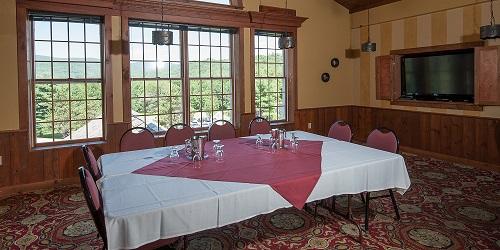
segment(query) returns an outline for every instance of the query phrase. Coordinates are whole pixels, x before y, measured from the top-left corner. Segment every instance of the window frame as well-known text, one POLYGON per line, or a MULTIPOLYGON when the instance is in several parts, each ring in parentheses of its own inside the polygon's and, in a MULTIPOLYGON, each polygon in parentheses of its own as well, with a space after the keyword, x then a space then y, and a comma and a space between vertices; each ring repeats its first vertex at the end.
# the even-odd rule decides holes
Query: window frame
MULTIPOLYGON (((168 48, 168 60, 162 60, 169 64, 168 77, 160 77, 158 74, 158 69, 156 69, 155 77, 146 77, 145 66, 145 62, 153 62, 145 59, 145 51, 144 49, 146 45, 153 45, 145 41, 144 36, 144 29, 150 26, 156 26, 160 24, 157 22, 151 22, 150 24, 144 25, 144 23, 148 23, 150 21, 136 20, 130 20, 128 27, 129 27, 129 34, 132 27, 139 27, 141 30, 142 42, 128 41, 129 49, 131 44, 140 44, 142 48, 142 60, 130 59, 129 62, 130 68, 133 62, 142 62, 142 77, 132 77, 132 71, 130 74, 131 93, 130 94, 131 108, 130 110, 131 120, 133 116, 132 111, 132 101, 135 99, 143 99, 144 105, 144 115, 138 114, 139 118, 145 118, 144 124, 146 128, 148 118, 147 120, 146 100, 153 98, 158 100, 156 113, 148 116, 153 116, 157 117, 158 129, 160 125, 160 115, 169 115, 171 118, 175 115, 181 114, 184 118, 185 113, 184 108, 184 88, 182 85, 183 80, 182 69, 183 62, 182 61, 182 46, 181 48, 182 31, 177 29, 172 29, 173 32, 178 32, 179 38, 179 44, 173 44, 179 47, 179 61, 172 61, 170 56, 173 49, 168 48), (160 114, 160 102, 161 98, 181 98, 182 112, 173 112, 165 114, 160 114), (132 81, 144 81, 144 95, 139 97, 132 96, 132 81), (157 91, 155 96, 146 96, 146 81, 157 81, 157 91), (169 81, 169 96, 159 96, 159 81, 169 81), (181 93, 178 95, 171 95, 172 86, 171 85, 173 81, 181 81, 181 93), (174 62, 179 63, 179 77, 172 77, 170 73, 170 63, 174 62), (141 24, 139 25, 130 25, 130 22, 136 22, 141 24)), ((158 62, 158 47, 155 46, 155 62, 158 62)), ((149 130, 154 133, 158 133, 158 131, 149 130)), ((170 100, 170 107, 172 103, 170 100)))
MULTIPOLYGON (((231 99, 232 105, 231 110, 232 122, 236 127, 240 119, 240 104, 238 100, 242 99, 239 86, 242 78, 238 76, 238 72, 241 72, 240 65, 241 61, 237 59, 237 55, 241 54, 240 50, 241 44, 241 30, 233 27, 219 27, 211 25, 191 24, 186 25, 226 29, 234 29, 235 32, 230 33, 229 39, 230 61, 230 77, 208 77, 211 79, 230 79, 232 87, 231 99)), ((161 22, 161 20, 151 20, 151 18, 142 18, 141 16, 132 18, 127 16, 122 18, 122 40, 126 45, 128 53, 123 53, 122 60, 122 64, 124 68, 123 73, 123 99, 124 103, 123 107, 124 117, 124 122, 132 122, 131 88, 132 78, 130 72, 131 63, 130 56, 130 43, 129 30, 131 21, 146 22, 161 22)), ((183 115, 183 122, 191 127, 190 88, 190 79, 199 80, 200 77, 190 78, 189 73, 189 53, 188 30, 182 30, 180 31, 181 63, 182 95, 183 115)), ((193 127, 194 130, 202 132, 208 130, 209 127, 193 127)), ((166 133, 166 131, 151 131, 156 135, 160 136, 166 133)), ((164 21, 165 24, 184 25, 180 24, 164 21)))
MULTIPOLYGON (((266 48, 261 48, 258 42, 254 42, 254 62, 253 62, 255 71, 254 76, 254 89, 256 89, 256 85, 257 80, 269 80, 273 79, 277 81, 282 79, 285 85, 282 92, 278 92, 277 89, 273 92, 269 92, 268 94, 277 94, 275 102, 275 105, 268 106, 263 108, 276 108, 276 113, 277 117, 279 113, 279 108, 283 107, 285 109, 284 118, 282 119, 272 119, 262 114, 258 114, 258 110, 260 111, 263 107, 261 106, 257 109, 257 91, 255 90, 254 94, 255 104, 254 106, 255 110, 255 116, 266 118, 270 122, 274 123, 278 123, 287 122, 289 113, 288 110, 288 105, 289 101, 288 94, 288 76, 286 73, 288 65, 287 60, 287 50, 276 48, 270 48, 269 44, 266 48), (283 59, 282 63, 274 62, 270 63, 268 59, 265 63, 255 60, 258 55, 257 50, 264 49, 266 50, 267 57, 269 57, 269 50, 282 51, 283 59), (269 72, 269 66, 274 64, 275 70, 275 74, 277 73, 276 68, 276 64, 283 64, 282 76, 270 76, 267 72, 267 76, 257 76, 258 71, 256 68, 257 65, 262 65, 262 64, 266 65, 267 71, 269 72), (284 94, 284 105, 280 106, 278 101, 279 99, 278 94, 284 94)), ((255 32, 254 37, 254 41, 257 36, 264 37, 267 39, 266 43, 268 43, 270 37, 277 39, 282 32, 273 32, 260 30, 255 32), (265 33, 265 32, 273 34, 275 36, 267 35, 260 35, 257 33, 265 33)), ((275 40, 275 46, 277 46, 277 40, 275 40)))
POLYGON ((118 12, 108 8, 110 6, 87 6, 80 8, 74 8, 74 5, 67 3, 57 3, 45 4, 37 2, 24 2, 16 4, 16 23, 18 44, 22 44, 25 46, 17 46, 18 74, 18 84, 19 130, 27 132, 29 150, 47 149, 81 145, 89 143, 95 144, 105 143, 108 139, 108 125, 113 123, 112 75, 110 58, 111 34, 111 16, 118 12), (33 76, 32 65, 34 63, 31 54, 33 50, 31 41, 32 37, 29 16, 29 12, 42 12, 53 13, 71 16, 72 15, 79 15, 94 16, 102 18, 101 31, 102 60, 101 65, 101 73, 102 81, 101 86, 103 106, 103 133, 102 137, 98 138, 59 141, 40 144, 35 143, 36 138, 32 115, 34 111, 32 97, 33 76), (27 32, 19 32, 23 30, 27 32))
MULTIPOLYGON (((284 49, 283 54, 285 63, 284 68, 284 77, 286 80, 286 120, 269 121, 272 125, 293 124, 295 120, 295 115, 297 107, 297 85, 296 81, 297 69, 297 51, 298 43, 296 39, 296 46, 292 49, 284 49)), ((256 56, 255 52, 256 48, 256 44, 255 37, 258 31, 265 31, 277 33, 288 33, 296 38, 297 38, 297 28, 289 28, 264 24, 257 28, 253 27, 250 30, 250 67, 251 109, 252 116, 256 118, 256 94, 255 87, 256 81, 255 72, 256 56)))

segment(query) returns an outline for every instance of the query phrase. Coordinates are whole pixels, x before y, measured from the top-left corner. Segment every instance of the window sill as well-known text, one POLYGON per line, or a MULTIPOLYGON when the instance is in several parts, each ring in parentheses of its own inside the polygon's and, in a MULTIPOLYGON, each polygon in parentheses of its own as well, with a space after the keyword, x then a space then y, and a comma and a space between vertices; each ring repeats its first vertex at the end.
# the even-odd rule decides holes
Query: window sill
POLYGON ((294 122, 288 121, 282 121, 278 122, 272 122, 270 123, 272 127, 273 126, 278 126, 287 125, 294 124, 294 122))
POLYGON ((478 111, 483 111, 483 106, 477 105, 472 103, 462 102, 458 102, 430 101, 408 100, 407 100, 397 99, 399 100, 391 101, 391 105, 409 106, 418 107, 432 108, 445 109, 455 109, 459 110, 478 111))
POLYGON ((30 151, 43 151, 47 150, 58 149, 71 148, 80 147, 84 145, 100 145, 105 144, 108 142, 105 140, 96 140, 96 141, 76 142, 69 142, 64 144, 48 145, 36 146, 32 147, 30 151))

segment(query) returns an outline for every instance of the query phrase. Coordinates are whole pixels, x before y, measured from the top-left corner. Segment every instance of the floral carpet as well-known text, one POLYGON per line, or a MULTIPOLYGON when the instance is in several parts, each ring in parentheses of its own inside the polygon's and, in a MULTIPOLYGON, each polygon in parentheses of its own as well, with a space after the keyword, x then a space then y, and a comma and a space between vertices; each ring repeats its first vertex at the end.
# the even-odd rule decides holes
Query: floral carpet
MULTIPOLYGON (((342 217, 332 213, 325 207, 320 207, 316 218, 310 213, 292 208, 278 210, 270 214, 263 215, 235 224, 187 236, 185 248, 190 249, 358 249, 500 249, 500 173, 481 170, 475 168, 408 154, 404 154, 412 183, 411 187, 403 196, 396 194, 402 218, 396 222, 390 199, 378 199, 370 202, 371 213, 369 234, 364 232, 362 242, 357 241, 358 230, 356 226, 342 217)), ((79 186, 60 188, 16 195, 0 201, 0 249, 102 249, 102 241, 99 239, 79 186)), ((363 224, 363 203, 358 199, 353 199, 353 213, 356 223, 363 224)), ((336 206, 341 210, 346 208, 346 197, 339 197, 336 206)))

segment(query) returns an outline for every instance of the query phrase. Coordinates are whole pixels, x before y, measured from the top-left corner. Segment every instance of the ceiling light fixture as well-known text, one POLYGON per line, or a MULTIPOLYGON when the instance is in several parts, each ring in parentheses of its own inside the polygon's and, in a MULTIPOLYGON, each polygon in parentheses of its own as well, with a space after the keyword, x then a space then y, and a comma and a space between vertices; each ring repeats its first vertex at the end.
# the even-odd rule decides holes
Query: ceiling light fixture
POLYGON ((375 52, 376 50, 376 43, 372 42, 371 43, 370 36, 370 1, 368 1, 368 41, 366 42, 361 44, 361 51, 364 52, 375 52))
POLYGON ((163 25, 164 19, 164 1, 162 0, 161 3, 161 13, 162 17, 161 30, 158 30, 152 31, 152 43, 156 45, 172 45, 173 43, 173 32, 171 31, 165 30, 163 25))
MULTIPOLYGON (((291 49, 295 48, 296 44, 296 41, 294 36, 288 32, 286 32, 279 38, 278 43, 278 47, 281 49, 291 49)), ((288 7, 287 0, 286 0, 285 5, 286 10, 288 7)))
POLYGON ((493 0, 490 0, 490 23, 489 25, 481 26, 480 29, 480 38, 483 40, 500 38, 500 26, 499 24, 495 24, 495 19, 493 9, 493 0))

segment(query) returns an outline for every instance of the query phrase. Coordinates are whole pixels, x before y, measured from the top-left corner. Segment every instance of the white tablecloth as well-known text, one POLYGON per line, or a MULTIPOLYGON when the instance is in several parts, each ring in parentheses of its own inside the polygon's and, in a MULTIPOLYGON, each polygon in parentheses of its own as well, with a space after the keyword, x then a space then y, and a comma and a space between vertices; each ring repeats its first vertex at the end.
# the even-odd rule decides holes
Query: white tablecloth
MULTIPOLYGON (((237 222, 282 208, 293 206, 267 185, 209 181, 182 178, 133 174, 131 172, 163 158, 169 154, 170 148, 157 148, 152 149, 103 155, 99 160, 103 173, 103 178, 98 182, 102 192, 109 249, 131 249, 158 240, 184 235, 237 222)), ((354 194, 366 191, 376 191, 394 188, 402 194, 410 187, 410 181, 403 157, 398 155, 301 131, 295 131, 299 139, 324 141, 322 150, 321 177, 307 201, 314 201, 342 194, 354 194)))

